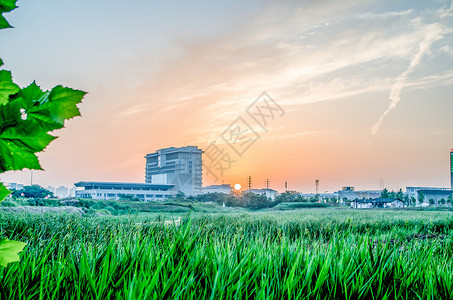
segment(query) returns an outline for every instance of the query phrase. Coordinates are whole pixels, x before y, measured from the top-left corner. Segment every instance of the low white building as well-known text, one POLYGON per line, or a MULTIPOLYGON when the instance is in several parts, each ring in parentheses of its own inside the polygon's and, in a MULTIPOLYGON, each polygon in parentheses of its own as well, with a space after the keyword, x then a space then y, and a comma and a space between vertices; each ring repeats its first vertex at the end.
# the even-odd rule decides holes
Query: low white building
POLYGON ((356 191, 354 187, 343 187, 342 190, 338 191, 337 193, 339 198, 343 200, 348 201, 358 199, 376 199, 381 197, 381 191, 379 190, 357 190, 356 191))
POLYGON ((351 202, 351 207, 354 208, 383 208, 394 207, 392 208, 404 207, 404 202, 398 199, 383 198, 379 198, 377 199, 361 199, 363 200, 356 199, 352 201, 351 202))
POLYGON ((230 184, 223 184, 219 185, 213 185, 207 186, 202 189, 203 190, 203 194, 211 193, 215 193, 230 194, 232 190, 232 188, 230 184))
POLYGON ((266 188, 262 188, 264 189, 251 189, 247 191, 257 194, 264 195, 272 200, 276 200, 275 199, 277 192, 277 191, 272 189, 266 188))
MULTIPOLYGON (((434 201, 434 204, 437 205, 442 204, 442 202, 446 203, 449 197, 453 196, 453 189, 445 188, 421 187, 406 187, 406 194, 411 198, 416 198, 416 206, 426 206, 430 205, 430 200, 434 201), (425 202, 421 203, 418 200, 420 196, 423 196, 425 202)), ((447 204, 450 205, 452 204, 447 204)))
POLYGON ((176 193, 172 184, 160 184, 138 183, 105 182, 80 181, 74 184, 78 189, 76 192, 76 197, 81 198, 104 200, 119 200, 121 195, 130 195, 138 198, 144 201, 165 200, 173 197, 176 193))

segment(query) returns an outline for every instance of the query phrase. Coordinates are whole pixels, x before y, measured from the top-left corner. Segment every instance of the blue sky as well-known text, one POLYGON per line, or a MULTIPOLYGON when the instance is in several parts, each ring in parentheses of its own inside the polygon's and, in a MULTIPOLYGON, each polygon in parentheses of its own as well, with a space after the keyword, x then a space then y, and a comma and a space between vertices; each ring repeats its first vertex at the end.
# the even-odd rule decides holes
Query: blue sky
MULTIPOLYGON (((451 120, 453 85, 453 21, 450 1, 249 1, 199 1, 183 2, 134 1, 126 3, 117 1, 18 1, 19 9, 5 16, 15 28, 1 31, 2 50, 1 55, 7 69, 12 70, 15 81, 24 86, 34 80, 46 89, 61 84, 89 92, 81 107, 83 117, 71 120, 45 152, 40 155, 45 172, 36 172, 36 182, 45 185, 69 185, 80 180, 144 181, 144 155, 162 147, 194 144, 206 148, 263 91, 267 91, 286 111, 285 117, 273 123, 258 142, 222 177, 225 182, 242 182, 250 174, 260 182, 269 177, 279 190, 287 180, 295 190, 313 191, 315 178, 320 179, 322 189, 333 190, 345 185, 354 185, 360 188, 376 188, 382 178, 391 189, 411 185, 445 186, 449 183, 448 152, 453 146, 453 124, 451 120)), ((4 174, 1 180, 28 182, 29 171, 4 174)), ((214 183, 212 178, 204 177, 204 184, 214 183)))

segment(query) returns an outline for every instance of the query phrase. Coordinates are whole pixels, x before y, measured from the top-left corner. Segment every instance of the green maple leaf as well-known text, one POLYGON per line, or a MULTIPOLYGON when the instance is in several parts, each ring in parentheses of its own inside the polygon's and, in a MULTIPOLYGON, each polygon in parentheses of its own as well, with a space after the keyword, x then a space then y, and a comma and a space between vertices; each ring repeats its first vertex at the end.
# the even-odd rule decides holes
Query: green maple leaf
POLYGON ((25 88, 21 90, 18 94, 22 101, 27 115, 27 121, 32 122, 35 126, 40 128, 44 131, 52 131, 58 129, 63 128, 63 124, 54 120, 49 109, 52 106, 48 104, 50 92, 46 92, 42 91, 40 87, 34 82, 32 84, 25 88))
POLYGON ((12 191, 9 191, 1 182, 0 185, 0 202, 4 200, 11 192, 12 191))
POLYGON ((0 135, 0 173, 9 170, 21 170, 25 168, 31 169, 42 170, 37 157, 34 153, 43 151, 50 142, 56 138, 38 129, 30 130, 20 130, 16 127, 11 127, 3 131, 0 135))
POLYGON ((11 71, 1 70, 0 73, 0 105, 4 105, 8 103, 10 95, 13 95, 17 93, 20 89, 12 80, 11 71))
POLYGON ((6 12, 9 12, 14 9, 17 8, 16 4, 16 0, 0 0, 0 29, 9 28, 11 28, 11 26, 6 20, 3 16, 2 14, 6 12))
POLYGON ((0 13, 9 12, 17 8, 17 6, 16 4, 17 0, 0 0, 0 13))
POLYGON ((20 91, 20 97, 25 98, 23 99, 30 103, 34 101, 40 101, 41 98, 46 95, 46 92, 42 91, 40 87, 37 85, 35 81, 24 89, 23 87, 20 91))
POLYGON ((48 109, 53 120, 63 125, 66 119, 70 119, 76 116, 80 116, 80 112, 77 106, 81 101, 86 92, 65 87, 59 86, 55 86, 51 91, 47 99, 42 102, 43 108, 48 109))
POLYGON ((28 128, 28 130, 21 130, 15 127, 11 127, 3 131, 0 135, 0 139, 4 141, 9 141, 17 145, 17 146, 27 148, 31 151, 36 152, 40 152, 44 150, 50 142, 56 138, 42 131, 35 128, 28 128))
POLYGON ((1 239, 0 242, 0 266, 5 267, 7 266, 7 264, 12 262, 19 261, 19 257, 18 253, 22 251, 26 244, 26 243, 16 241, 12 241, 7 239, 1 239))
POLYGON ((12 27, 1 14, 0 17, 0 29, 9 28, 11 28, 12 27))

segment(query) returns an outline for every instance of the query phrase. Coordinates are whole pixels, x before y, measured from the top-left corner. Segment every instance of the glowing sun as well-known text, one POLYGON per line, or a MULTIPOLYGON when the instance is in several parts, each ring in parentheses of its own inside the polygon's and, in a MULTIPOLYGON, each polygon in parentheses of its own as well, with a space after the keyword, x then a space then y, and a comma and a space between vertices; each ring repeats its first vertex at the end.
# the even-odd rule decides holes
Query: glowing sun
POLYGON ((239 191, 241 189, 241 185, 238 183, 234 185, 234 189, 237 191, 239 191))

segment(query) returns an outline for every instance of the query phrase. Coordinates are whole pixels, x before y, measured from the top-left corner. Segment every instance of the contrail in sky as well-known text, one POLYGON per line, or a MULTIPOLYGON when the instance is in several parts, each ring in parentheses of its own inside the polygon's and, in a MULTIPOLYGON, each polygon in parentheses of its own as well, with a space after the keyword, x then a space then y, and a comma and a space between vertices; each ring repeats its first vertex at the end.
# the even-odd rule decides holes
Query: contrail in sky
POLYGON ((371 127, 371 131, 372 135, 376 135, 380 129, 380 127, 386 115, 394 109, 400 100, 400 95, 402 90, 406 84, 407 77, 415 68, 420 62, 423 56, 427 53, 429 53, 431 45, 437 40, 441 38, 442 30, 442 24, 445 18, 451 15, 453 11, 453 0, 452 1, 449 9, 445 11, 440 14, 440 21, 436 23, 427 26, 425 32, 425 37, 423 41, 419 44, 419 50, 412 59, 408 68, 396 78, 396 80, 391 89, 389 97, 391 101, 389 106, 385 112, 381 116, 375 124, 371 127))

